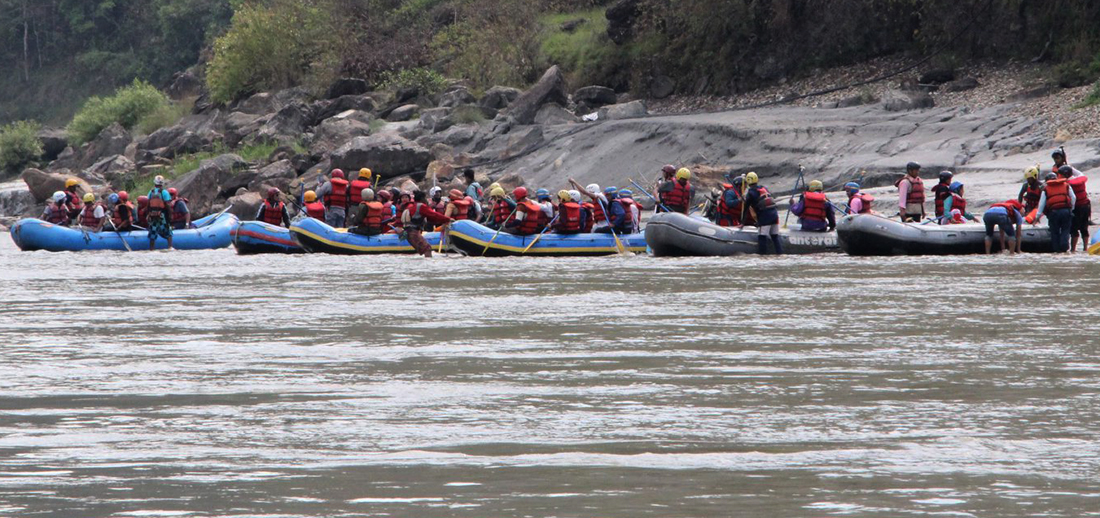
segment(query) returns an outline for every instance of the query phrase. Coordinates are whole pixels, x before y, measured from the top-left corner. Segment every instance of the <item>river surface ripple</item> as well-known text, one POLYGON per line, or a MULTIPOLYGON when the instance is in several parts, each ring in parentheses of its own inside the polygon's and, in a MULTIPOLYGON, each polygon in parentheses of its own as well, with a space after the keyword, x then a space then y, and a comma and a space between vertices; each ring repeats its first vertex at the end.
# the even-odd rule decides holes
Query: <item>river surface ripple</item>
POLYGON ((1100 262, 1083 256, 853 259, 841 256, 697 259, 510 259, 301 256, 238 257, 228 250, 180 253, 22 253, 0 234, 0 516, 470 516, 1100 516, 1100 262))

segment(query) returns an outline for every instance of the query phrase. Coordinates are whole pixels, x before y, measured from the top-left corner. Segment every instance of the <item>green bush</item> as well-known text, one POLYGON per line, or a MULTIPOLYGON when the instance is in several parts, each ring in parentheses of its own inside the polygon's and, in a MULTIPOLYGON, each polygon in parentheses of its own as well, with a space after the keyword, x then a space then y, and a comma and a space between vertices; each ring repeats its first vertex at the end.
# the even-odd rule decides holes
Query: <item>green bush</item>
POLYGON ((241 96, 260 90, 277 89, 304 84, 314 86, 325 85, 334 78, 339 67, 339 42, 336 37, 341 31, 337 30, 328 10, 313 3, 299 2, 295 0, 273 0, 269 2, 247 3, 234 13, 230 30, 214 42, 214 56, 208 65, 206 81, 214 102, 228 102, 241 96))
POLYGON ((194 102, 180 102, 178 103, 168 103, 159 107, 155 110, 145 116, 137 123, 136 128, 139 133, 144 135, 148 135, 159 129, 173 125, 190 112, 194 102))
POLYGON ((543 16, 540 20, 546 34, 541 44, 541 51, 544 60, 551 64, 558 64, 576 86, 594 84, 609 85, 615 82, 611 77, 622 58, 622 52, 607 36, 608 21, 604 15, 605 9, 594 9, 583 12, 543 16), (562 29, 562 23, 584 20, 570 33, 562 29))
POLYGON ((28 121, 19 121, 0 127, 0 169, 9 172, 19 172, 41 156, 43 150, 37 135, 39 124, 28 121))
POLYGON ((397 90, 416 87, 422 95, 434 95, 443 91, 448 85, 447 80, 443 75, 429 68, 415 68, 396 71, 386 72, 381 75, 380 82, 383 89, 390 90, 397 90))
POLYGON ((535 81, 545 69, 541 56, 541 26, 537 20, 541 10, 538 2, 503 0, 465 0, 457 4, 457 22, 440 31, 434 36, 431 47, 449 75, 472 81, 476 87, 490 87, 496 85, 522 85, 535 81))
POLYGON ((88 99, 67 127, 68 135, 76 145, 94 139, 104 128, 116 122, 128 129, 134 127, 140 120, 169 105, 167 96, 148 83, 135 79, 131 85, 118 89, 114 95, 109 97, 94 96, 88 99))
POLYGON ((457 124, 482 123, 486 121, 484 113, 476 106, 465 105, 456 107, 451 115, 452 120, 457 124))

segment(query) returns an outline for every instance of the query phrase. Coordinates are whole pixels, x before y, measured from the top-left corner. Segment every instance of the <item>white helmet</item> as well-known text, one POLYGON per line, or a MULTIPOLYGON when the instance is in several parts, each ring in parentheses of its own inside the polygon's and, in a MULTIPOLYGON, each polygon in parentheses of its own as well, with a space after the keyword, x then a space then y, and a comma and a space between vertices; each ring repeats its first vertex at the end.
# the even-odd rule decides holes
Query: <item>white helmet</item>
POLYGON ((366 188, 361 191, 361 196, 360 196, 363 201, 374 201, 375 197, 375 193, 373 189, 369 188, 366 188))
POLYGON ((442 191, 441 187, 437 186, 433 186, 429 191, 429 197, 434 197, 436 193, 437 193, 442 191))
POLYGON ((573 201, 578 202, 582 201, 581 200, 581 195, 579 191, 575 190, 571 190, 570 189, 569 194, 573 201))
POLYGON ((63 202, 66 198, 66 196, 64 192, 60 191, 56 191, 52 196, 52 200, 57 203, 63 202))
POLYGON ((600 193, 601 191, 600 186, 597 184, 593 183, 593 184, 586 185, 585 190, 591 193, 600 193))

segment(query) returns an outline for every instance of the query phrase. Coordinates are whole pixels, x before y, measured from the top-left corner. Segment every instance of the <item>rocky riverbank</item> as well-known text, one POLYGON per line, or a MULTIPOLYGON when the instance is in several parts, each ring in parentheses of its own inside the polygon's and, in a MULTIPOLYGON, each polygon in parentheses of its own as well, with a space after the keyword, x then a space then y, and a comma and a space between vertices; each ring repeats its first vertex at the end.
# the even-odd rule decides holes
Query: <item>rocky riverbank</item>
MULTIPOLYGON (((1093 139, 1067 140, 1079 126, 1054 124, 1036 110, 1036 103, 1062 103, 1050 96, 1080 94, 1055 90, 1026 97, 992 95, 990 83, 1006 91, 1005 77, 1025 74, 981 72, 975 80, 967 71, 878 84, 875 89, 802 99, 789 105, 754 109, 736 109, 774 96, 783 86, 730 100, 698 98, 644 102, 596 85, 567 92, 565 79, 555 66, 527 91, 497 86, 479 95, 458 82, 436 96, 410 89, 394 92, 373 92, 364 81, 349 79, 336 82, 320 100, 299 89, 257 94, 227 106, 212 106, 199 100, 193 114, 150 135, 135 136, 116 124, 105 129, 96 139, 77 148, 68 145, 63 132, 46 130, 41 135, 49 166, 22 172, 23 189, 11 181, 0 185, 0 214, 10 219, 38 213, 45 198, 69 176, 78 176, 92 192, 126 189, 158 174, 170 175, 177 161, 204 152, 211 156, 170 180, 198 214, 219 210, 231 202, 237 215, 251 218, 268 186, 292 192, 315 186, 319 176, 335 166, 349 171, 369 166, 386 184, 404 187, 452 184, 466 166, 475 169, 483 182, 498 181, 508 187, 522 184, 561 188, 571 176, 579 181, 624 186, 629 178, 648 185, 665 162, 694 168, 702 192, 720 183, 725 174, 755 170, 774 192, 793 190, 801 164, 808 179, 820 179, 833 190, 853 179, 878 190, 885 203, 891 200, 892 182, 906 161, 921 161, 929 179, 942 169, 952 169, 967 186, 972 206, 981 207, 1015 195, 1024 168, 1035 163, 1048 166, 1050 149, 1065 143, 1072 164, 1085 171, 1100 166, 1100 141, 1093 139), (246 160, 232 150, 264 143, 274 150, 267 156, 246 160), (671 113, 694 109, 726 110, 706 113, 671 113)), ((819 80, 837 82, 878 71, 870 67, 862 71, 834 71, 819 80)), ((803 82, 785 86, 789 92, 810 90, 825 83, 803 82)), ((889 62, 864 65, 889 67, 889 62)))

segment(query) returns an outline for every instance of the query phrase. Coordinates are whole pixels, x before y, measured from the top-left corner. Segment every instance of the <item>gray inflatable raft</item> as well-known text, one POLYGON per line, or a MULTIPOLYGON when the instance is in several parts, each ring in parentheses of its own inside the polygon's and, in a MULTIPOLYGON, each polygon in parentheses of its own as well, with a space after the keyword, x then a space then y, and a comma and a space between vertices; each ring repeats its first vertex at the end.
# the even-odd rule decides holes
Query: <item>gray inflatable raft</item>
MULTIPOLYGON (((757 227, 746 227, 742 230, 736 227, 721 227, 703 219, 686 216, 678 213, 659 213, 648 220, 645 229, 645 240, 654 256, 726 256, 757 253, 757 227)), ((804 232, 794 226, 779 231, 786 254, 836 253, 841 252, 836 232, 804 232)))
MULTIPOLYGON (((857 256, 914 255, 949 255, 984 254, 985 226, 980 223, 973 223, 950 225, 903 223, 897 220, 875 215, 854 215, 845 217, 838 221, 837 230, 841 246, 846 253, 857 256)), ((1051 239, 1048 227, 1024 224, 1022 250, 1026 252, 1051 252, 1051 239)), ((993 239, 993 251, 999 251, 999 239, 993 239)))

